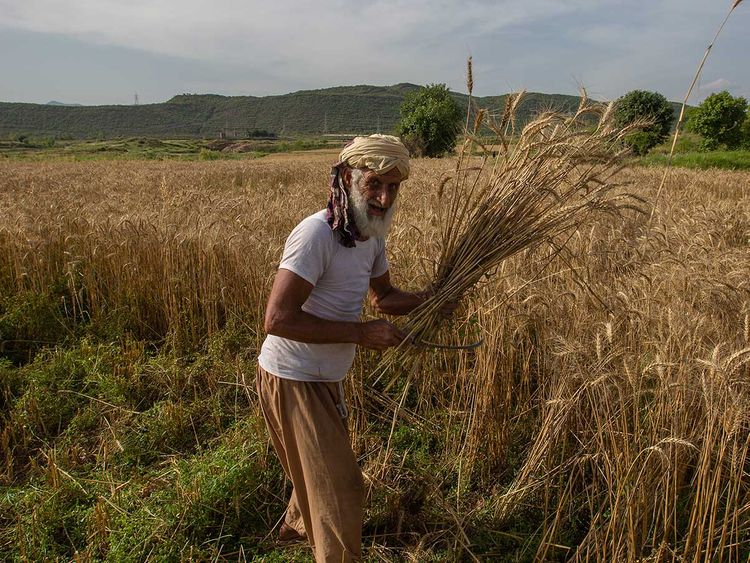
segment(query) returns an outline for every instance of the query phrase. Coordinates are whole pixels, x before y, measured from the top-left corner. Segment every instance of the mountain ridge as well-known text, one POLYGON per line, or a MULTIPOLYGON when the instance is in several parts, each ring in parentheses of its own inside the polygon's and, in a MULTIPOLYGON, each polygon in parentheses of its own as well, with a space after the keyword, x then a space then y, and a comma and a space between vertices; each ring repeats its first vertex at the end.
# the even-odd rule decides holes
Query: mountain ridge
MULTIPOLYGON (((399 108, 406 94, 422 87, 411 82, 387 86, 361 85, 340 86, 269 96, 226 96, 215 94, 177 94, 165 102, 137 105, 109 105, 89 106, 0 102, 0 136, 27 135, 82 139, 135 137, 168 138, 192 138, 243 137, 253 130, 271 131, 280 136, 296 136, 328 134, 362 134, 378 132, 388 133, 394 131, 399 118, 399 108)), ((577 96, 528 92, 519 109, 520 120, 525 121, 536 111, 552 107, 564 110, 574 109, 581 99, 577 96)), ((473 97, 477 106, 501 112, 507 94, 496 96, 473 97)), ((469 98, 467 94, 450 92, 465 112, 469 98)))

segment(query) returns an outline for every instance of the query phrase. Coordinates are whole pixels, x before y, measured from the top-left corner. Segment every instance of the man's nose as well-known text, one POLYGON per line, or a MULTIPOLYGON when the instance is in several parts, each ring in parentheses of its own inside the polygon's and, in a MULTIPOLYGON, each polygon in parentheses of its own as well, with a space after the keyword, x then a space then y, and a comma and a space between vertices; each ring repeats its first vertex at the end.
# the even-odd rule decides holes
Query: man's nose
POLYGON ((392 205, 393 201, 393 197, 387 188, 382 188, 375 193, 375 198, 379 205, 383 207, 388 208, 392 205))

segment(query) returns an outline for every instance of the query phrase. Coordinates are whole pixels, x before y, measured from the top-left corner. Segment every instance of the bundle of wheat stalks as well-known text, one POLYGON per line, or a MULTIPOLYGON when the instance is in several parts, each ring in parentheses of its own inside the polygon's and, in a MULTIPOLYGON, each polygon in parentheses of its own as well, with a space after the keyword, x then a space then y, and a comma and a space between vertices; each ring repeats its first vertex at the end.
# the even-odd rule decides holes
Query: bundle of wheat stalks
POLYGON ((446 303, 459 301, 484 278, 491 276, 502 261, 521 251, 545 242, 553 243, 559 252, 564 243, 554 241, 577 227, 593 212, 614 212, 634 204, 633 197, 618 190, 612 176, 621 168, 621 158, 625 153, 623 138, 643 125, 635 123, 623 128, 615 125, 612 105, 590 103, 584 95, 578 109, 570 115, 555 111, 545 111, 523 127, 519 135, 514 134, 515 115, 523 97, 523 92, 508 97, 504 110, 498 118, 483 110, 477 110, 473 130, 467 132, 454 174, 443 182, 438 191, 438 215, 442 232, 441 253, 436 265, 431 297, 410 316, 406 326, 407 342, 419 345, 433 342, 443 322, 439 312, 446 303), (482 141, 480 133, 491 130, 493 147, 482 141))

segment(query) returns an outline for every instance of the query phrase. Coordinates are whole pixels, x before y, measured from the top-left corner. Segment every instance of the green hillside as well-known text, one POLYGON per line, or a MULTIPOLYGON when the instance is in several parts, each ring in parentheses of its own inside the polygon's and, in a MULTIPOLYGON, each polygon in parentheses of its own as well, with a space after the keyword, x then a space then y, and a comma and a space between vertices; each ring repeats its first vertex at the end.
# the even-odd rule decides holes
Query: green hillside
MULTIPOLYGON (((249 130, 267 130, 282 136, 306 135, 328 133, 355 133, 392 132, 399 118, 399 107, 406 93, 420 87, 413 84, 404 83, 386 87, 363 85, 294 92, 286 95, 260 97, 181 94, 164 103, 133 106, 65 106, 0 102, 0 138, 20 134, 80 139, 134 137, 171 138, 216 138, 225 129, 230 136, 241 137, 249 130)), ((529 93, 521 109, 522 120, 537 109, 550 107, 569 108, 579 103, 576 96, 529 93)), ((504 96, 476 98, 478 106, 500 110, 503 106, 504 96)), ((468 98, 465 94, 454 93, 455 98, 465 109, 468 98)))

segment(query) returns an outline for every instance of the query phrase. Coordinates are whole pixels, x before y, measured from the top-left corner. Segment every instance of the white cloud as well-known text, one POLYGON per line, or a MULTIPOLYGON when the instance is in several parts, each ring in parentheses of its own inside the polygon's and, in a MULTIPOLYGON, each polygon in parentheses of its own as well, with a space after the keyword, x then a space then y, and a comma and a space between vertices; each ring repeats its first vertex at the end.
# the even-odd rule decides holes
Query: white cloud
MULTIPOLYGON (((577 79, 602 97, 616 97, 633 87, 657 90, 674 99, 682 95, 706 44, 725 12, 714 3, 701 0, 463 0, 319 0, 225 0, 212 6, 203 0, 0 0, 0 26, 73 38, 91 45, 109 45, 191 60, 227 69, 225 90, 255 94, 280 93, 296 89, 360 83, 376 84, 445 82, 455 89, 463 89, 465 61, 470 53, 474 57, 477 94, 501 93, 510 87, 574 93, 577 79)), ((736 59, 750 48, 741 31, 743 12, 738 10, 708 62, 715 74, 739 84, 750 83, 747 65, 736 59), (717 64, 722 58, 735 60, 731 71, 717 64)))
POLYGON ((734 84, 732 82, 724 78, 719 78, 705 84, 700 85, 699 89, 702 91, 710 92, 723 90, 728 89, 734 84))
POLYGON ((546 18, 553 18, 602 4, 593 0, 540 0, 524 3, 507 0, 501 2, 438 0, 376 0, 372 2, 346 2, 342 0, 322 0, 315 3, 289 0, 226 0, 212 8, 203 0, 162 1, 140 0, 80 0, 64 2, 57 0, 0 0, 0 25, 38 32, 62 34, 93 43, 133 48, 160 54, 235 64, 259 65, 285 73, 317 73, 342 79, 347 72, 360 81, 370 77, 380 78, 395 73, 405 77, 420 67, 429 71, 464 60, 476 37, 499 32, 506 27, 546 18))

